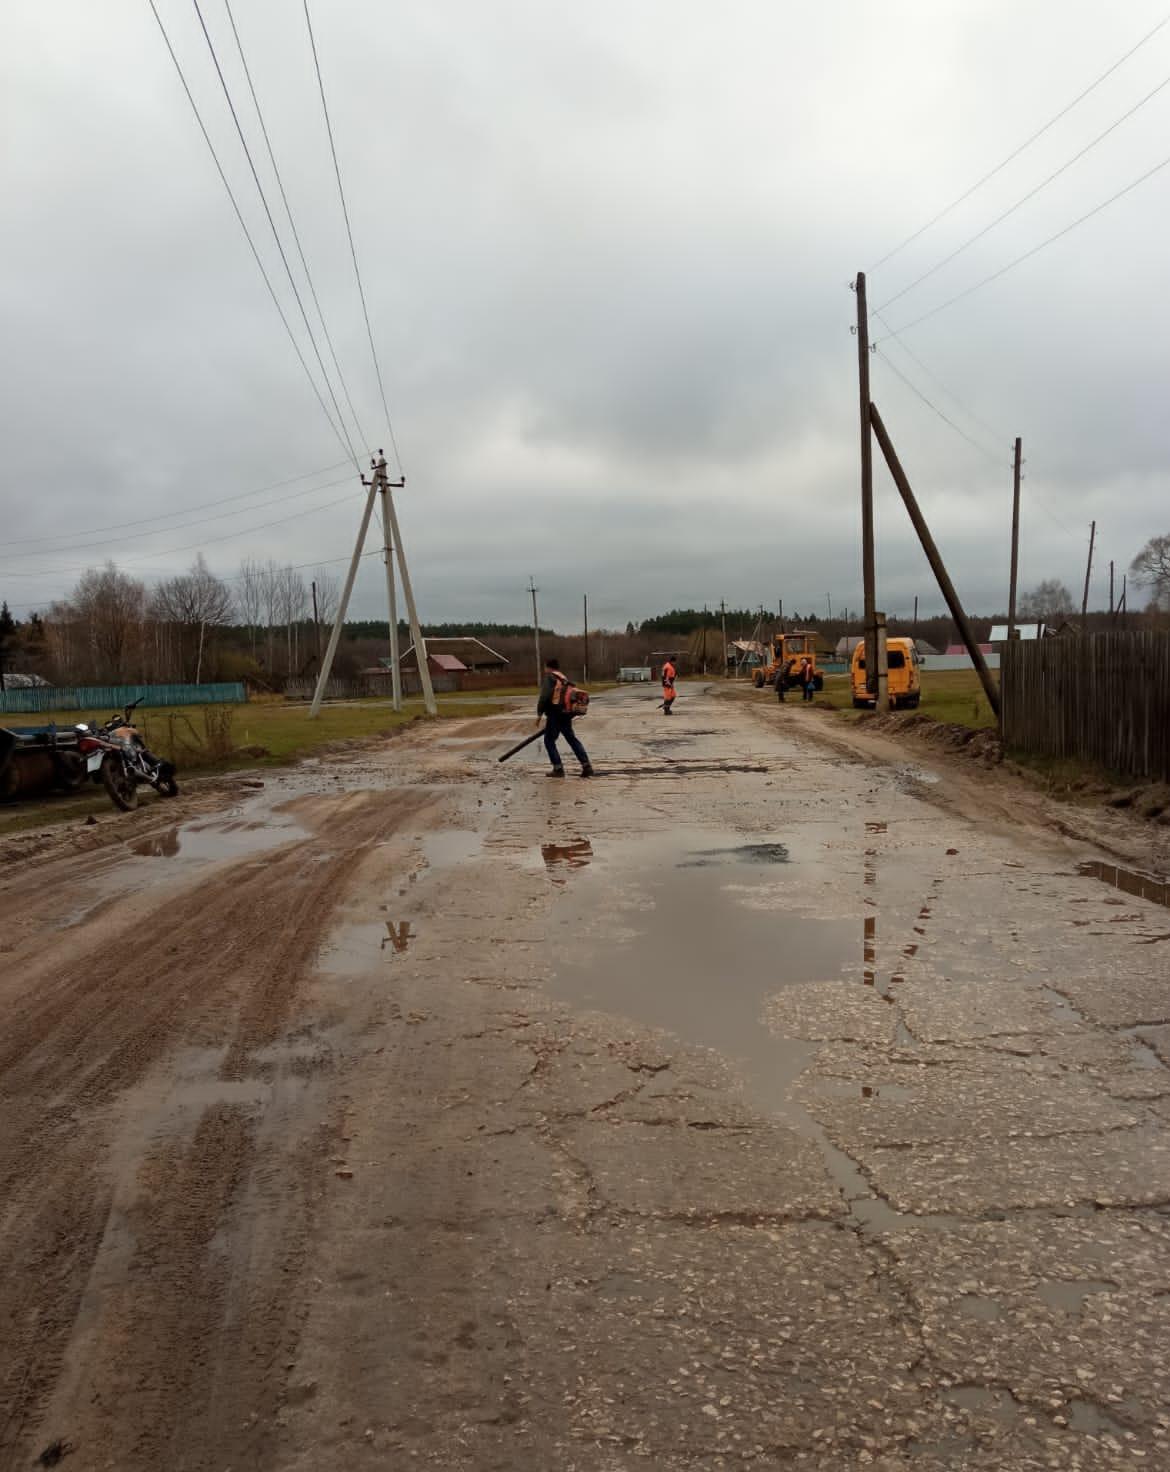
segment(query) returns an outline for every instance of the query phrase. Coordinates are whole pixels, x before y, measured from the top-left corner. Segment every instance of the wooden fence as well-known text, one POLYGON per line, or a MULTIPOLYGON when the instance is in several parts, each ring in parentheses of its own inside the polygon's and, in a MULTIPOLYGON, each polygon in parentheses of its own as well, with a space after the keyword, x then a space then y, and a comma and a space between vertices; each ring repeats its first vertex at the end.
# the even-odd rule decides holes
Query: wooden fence
POLYGON ((1133 778, 1170 781, 1170 632, 1119 632, 1078 637, 1071 635, 1036 641, 1014 641, 1003 646, 1001 673, 1003 743, 1007 750, 1034 755, 1089 760, 1109 770, 1133 778))
POLYGON ((37 714, 48 711, 83 711, 107 716, 135 699, 141 699, 143 708, 183 705, 201 705, 215 703, 243 703, 247 697, 245 687, 241 682, 151 685, 134 684, 88 687, 31 686, 0 692, 0 714, 37 714))

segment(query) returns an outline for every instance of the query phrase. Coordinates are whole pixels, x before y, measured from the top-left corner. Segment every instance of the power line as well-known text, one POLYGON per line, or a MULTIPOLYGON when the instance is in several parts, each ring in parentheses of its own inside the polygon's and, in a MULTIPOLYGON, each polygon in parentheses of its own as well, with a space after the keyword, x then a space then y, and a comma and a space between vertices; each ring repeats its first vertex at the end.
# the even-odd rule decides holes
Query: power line
MULTIPOLYGON (((237 530, 218 537, 205 538, 198 542, 174 548, 154 550, 138 558, 122 559, 129 564, 199 549, 205 546, 249 535, 254 532, 306 517, 349 501, 357 492, 351 490, 344 496, 317 506, 306 508, 290 516, 274 519, 265 523, 237 530)), ((0 576, 11 577, 65 576, 86 572, 85 566, 72 568, 42 569, 35 571, 17 571, 0 568, 0 576)))
POLYGON ((988 224, 882 304, 880 308, 874 309, 876 313, 890 306, 955 259, 1034 197, 1077 162, 1170 84, 1169 75, 1153 89, 1068 160, 988 224))
POLYGON ((1001 456, 990 449, 965 431, 917 387, 880 348, 874 349, 891 370, 916 396, 956 433, 982 454, 997 464, 1003 463, 1001 456))
POLYGON ((154 0, 147 0, 168 50, 201 132, 260 272, 294 350, 324 414, 348 459, 352 459, 352 446, 347 445, 327 406, 289 323, 210 137, 154 0))
POLYGON ((917 366, 922 373, 970 420, 976 424, 993 438, 1006 444, 1010 442, 1011 437, 1003 434, 973 411, 950 389, 941 380, 913 350, 893 331, 879 310, 872 313, 886 329, 891 338, 897 345, 917 366))
POLYGON ((317 312, 335 371, 361 444, 368 452, 371 446, 362 428, 348 388, 313 280, 275 155, 229 0, 223 0, 267 151, 309 290, 317 312))
POLYGON ((308 0, 303 0, 305 16, 335 173, 358 290, 389 436, 400 474, 405 475, 394 432, 373 333, 363 284, 358 262, 355 243, 343 185, 315 38, 313 30, 308 0))
POLYGON ((355 467, 360 471, 360 464, 323 360, 277 227, 250 150, 198 0, 192 0, 210 54, 275 242, 327 390, 355 467))
POLYGON ((93 535, 139 525, 144 522, 165 520, 194 511, 243 499, 323 474, 329 473, 350 463, 348 458, 343 461, 244 492, 145 518, 138 517, 123 523, 109 524, 69 534, 57 533, 49 536, 29 538, 6 538, 6 545, 11 546, 60 540, 63 535, 93 535))
MULTIPOLYGON (((206 524, 217 520, 248 513, 274 505, 284 504, 293 499, 323 491, 352 481, 349 475, 323 484, 308 487, 273 500, 231 510, 166 527, 158 527, 144 531, 130 532, 123 536, 108 538, 97 542, 74 544, 49 548, 39 551, 28 551, 12 554, 19 558, 54 556, 79 551, 87 551, 109 545, 120 545, 131 540, 168 534, 173 531, 206 524)), ((4 552, 3 557, 7 560, 8 554, 4 552)))
POLYGON ((1170 164, 1170 155, 1117 192, 1040 243, 1015 258, 999 269, 915 319, 893 330, 891 335, 898 336, 914 328, 1006 274, 1017 266, 1028 260, 1119 200, 1170 164))
POLYGON ((995 166, 922 226, 908 236, 885 255, 870 270, 875 271, 930 229, 966 200, 1035 142, 1071 111, 1170 22, 1169 13, 1084 90, 995 166))

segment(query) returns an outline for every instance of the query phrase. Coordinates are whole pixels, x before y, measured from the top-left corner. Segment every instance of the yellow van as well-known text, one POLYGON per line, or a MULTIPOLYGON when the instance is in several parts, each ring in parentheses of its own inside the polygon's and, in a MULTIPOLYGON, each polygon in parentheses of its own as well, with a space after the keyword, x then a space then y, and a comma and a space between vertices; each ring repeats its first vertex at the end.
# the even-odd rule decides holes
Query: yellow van
MULTIPOLYGON (((921 665, 913 642, 910 638, 892 637, 887 639, 888 692, 891 709, 899 707, 914 708, 919 705, 921 692, 921 665)), ((854 708, 873 708, 876 698, 866 688, 865 643, 861 640, 854 649, 851 667, 851 683, 854 708)))

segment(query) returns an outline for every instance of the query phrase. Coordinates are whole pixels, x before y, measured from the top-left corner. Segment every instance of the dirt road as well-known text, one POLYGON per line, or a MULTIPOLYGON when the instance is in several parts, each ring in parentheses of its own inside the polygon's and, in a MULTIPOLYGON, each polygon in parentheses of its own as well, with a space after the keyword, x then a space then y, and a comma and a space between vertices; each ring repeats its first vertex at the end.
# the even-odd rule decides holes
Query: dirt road
POLYGON ((599 777, 548 782, 537 747, 500 769, 493 756, 523 731, 526 715, 416 729, 380 749, 305 765, 216 812, 152 810, 88 852, 62 846, 0 873, 0 1472, 65 1462, 71 1472, 434 1467, 609 1472, 637 1468, 984 1469, 1170 1467, 1170 912, 1076 869, 1098 855, 1055 833, 988 822, 925 763, 865 761, 823 741, 823 715, 728 697, 689 682, 669 721, 636 689, 598 701, 582 729, 599 777))

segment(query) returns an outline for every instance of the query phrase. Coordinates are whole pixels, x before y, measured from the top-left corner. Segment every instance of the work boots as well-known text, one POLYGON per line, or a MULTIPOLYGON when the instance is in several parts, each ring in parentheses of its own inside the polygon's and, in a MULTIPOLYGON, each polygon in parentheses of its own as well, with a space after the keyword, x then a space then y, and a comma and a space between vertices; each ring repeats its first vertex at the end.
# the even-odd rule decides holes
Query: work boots
POLYGON ((551 778, 558 779, 564 779, 565 775, 564 766, 555 766, 547 775, 551 778))

